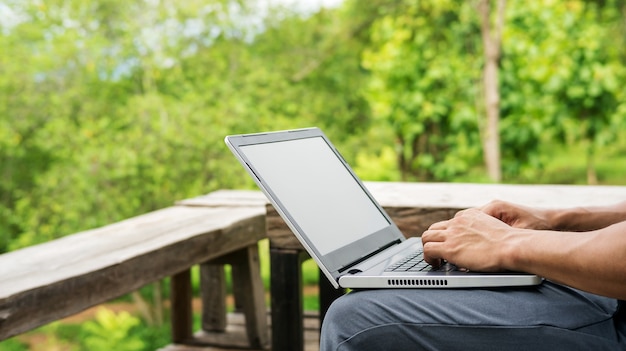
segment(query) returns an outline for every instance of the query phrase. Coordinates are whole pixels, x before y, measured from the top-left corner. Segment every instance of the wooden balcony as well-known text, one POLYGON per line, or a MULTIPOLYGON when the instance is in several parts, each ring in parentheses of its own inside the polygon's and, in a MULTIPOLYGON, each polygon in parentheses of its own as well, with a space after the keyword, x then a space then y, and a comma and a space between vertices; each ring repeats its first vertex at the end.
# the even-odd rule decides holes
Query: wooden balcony
MULTIPOLYGON (((222 190, 206 195, 181 201, 170 207, 42 244, 0 255, 0 341, 106 302, 166 277, 171 277, 172 344, 162 350, 216 350, 223 348, 290 350, 316 350, 320 317, 305 315, 302 309, 302 288, 299 264, 307 257, 301 246, 259 191, 222 190), (267 237, 270 241, 271 279, 271 312, 268 316, 259 269, 257 242, 267 237), (192 323, 190 268, 197 265, 201 270, 202 330, 193 332, 192 323), (242 315, 226 317, 223 264, 232 264, 234 293, 242 309, 242 315)), ((626 199, 626 186, 494 185, 433 183, 384 183, 368 182, 367 187, 388 212, 406 236, 419 236, 431 223, 451 217, 457 210, 482 205, 494 199, 503 199, 531 206, 550 207, 586 206, 612 204, 626 199)), ((333 290, 325 280, 320 279, 321 318, 327 307, 342 292, 333 290)))

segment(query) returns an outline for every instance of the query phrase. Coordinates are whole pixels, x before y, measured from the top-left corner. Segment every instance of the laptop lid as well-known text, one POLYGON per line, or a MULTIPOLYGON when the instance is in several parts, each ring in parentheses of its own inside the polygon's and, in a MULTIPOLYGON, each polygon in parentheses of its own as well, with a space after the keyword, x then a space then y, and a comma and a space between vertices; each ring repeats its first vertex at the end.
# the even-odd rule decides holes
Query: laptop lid
POLYGON ((330 278, 335 280, 350 267, 389 247, 402 242, 405 238, 390 218, 372 196, 321 130, 316 128, 227 136, 226 143, 274 206, 311 256, 315 259, 322 270, 330 278))

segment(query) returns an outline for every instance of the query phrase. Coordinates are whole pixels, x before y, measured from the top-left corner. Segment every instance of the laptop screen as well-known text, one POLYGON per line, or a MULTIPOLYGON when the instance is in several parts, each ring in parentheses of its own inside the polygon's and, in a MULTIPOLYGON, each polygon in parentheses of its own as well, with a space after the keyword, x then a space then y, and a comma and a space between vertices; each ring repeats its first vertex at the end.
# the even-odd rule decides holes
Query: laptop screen
POLYGON ((376 240, 366 240, 369 236, 389 226, 389 222, 370 198, 337 155, 322 137, 310 137, 299 139, 278 141, 247 145, 242 145, 240 149, 254 170, 256 175, 275 196, 319 254, 331 259, 331 265, 338 268, 387 243, 376 240), (360 243, 355 249, 344 252, 340 249, 351 243, 360 243), (340 254, 333 258, 333 252, 340 254))
POLYGON ((244 161, 253 172, 260 186, 283 212, 287 215, 289 221, 316 256, 332 274, 337 274, 351 264, 399 239, 402 235, 368 194, 359 181, 332 146, 322 135, 306 136, 280 135, 261 136, 253 143, 249 137, 235 141, 244 161))

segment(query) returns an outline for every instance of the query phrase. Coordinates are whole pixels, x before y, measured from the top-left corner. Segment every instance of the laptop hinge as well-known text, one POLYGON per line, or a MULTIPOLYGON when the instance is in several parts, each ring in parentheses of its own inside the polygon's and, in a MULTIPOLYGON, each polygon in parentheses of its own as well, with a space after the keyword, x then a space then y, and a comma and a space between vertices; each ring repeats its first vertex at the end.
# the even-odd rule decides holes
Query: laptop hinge
POLYGON ((396 240, 391 242, 356 260, 346 265, 339 269, 338 270, 339 273, 342 273, 346 271, 364 261, 385 250, 392 246, 396 245, 402 242, 399 238, 396 240))

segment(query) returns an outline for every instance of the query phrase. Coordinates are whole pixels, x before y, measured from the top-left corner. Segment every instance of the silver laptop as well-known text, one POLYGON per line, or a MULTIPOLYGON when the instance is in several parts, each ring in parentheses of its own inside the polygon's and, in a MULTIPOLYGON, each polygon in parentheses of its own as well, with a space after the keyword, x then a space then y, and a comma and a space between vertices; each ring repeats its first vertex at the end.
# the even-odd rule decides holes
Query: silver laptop
POLYGON ((492 287, 535 285, 543 281, 539 276, 523 273, 489 273, 463 272, 448 263, 436 270, 421 259, 422 244, 420 238, 405 238, 390 218, 369 192, 322 131, 318 127, 275 132, 226 136, 225 142, 264 193, 327 278, 335 288, 427 288, 492 287))

